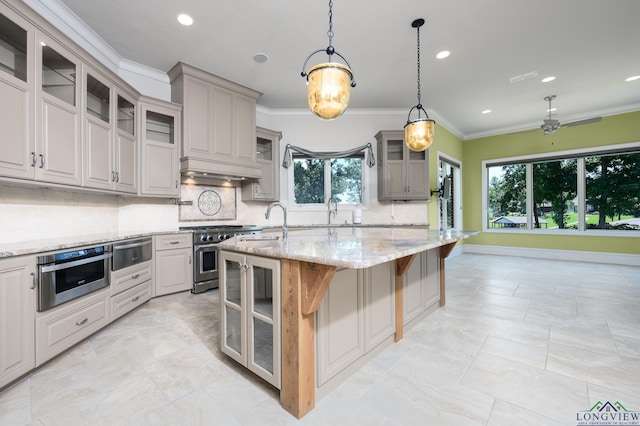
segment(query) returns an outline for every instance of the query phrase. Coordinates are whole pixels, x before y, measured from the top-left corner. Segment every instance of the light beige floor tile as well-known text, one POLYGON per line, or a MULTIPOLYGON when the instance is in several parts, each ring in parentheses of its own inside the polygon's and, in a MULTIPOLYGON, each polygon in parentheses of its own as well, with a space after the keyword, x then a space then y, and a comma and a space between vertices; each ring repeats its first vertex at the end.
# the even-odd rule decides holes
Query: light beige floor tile
POLYGON ((552 327, 550 334, 550 342, 594 352, 606 353, 616 353, 617 351, 612 335, 607 324, 595 324, 586 322, 586 323, 563 327, 552 327))
POLYGON ((574 426, 575 422, 570 421, 562 422, 558 422, 549 418, 541 416, 533 412, 501 400, 496 400, 487 426, 564 426, 570 425, 574 426))
POLYGON ((570 378, 563 375, 547 371, 503 358, 481 352, 472 363, 460 384, 489 394, 497 398, 562 423, 576 415, 575 411, 588 402, 586 382, 570 378))
POLYGON ((26 425, 31 423, 31 392, 29 380, 24 380, 0 393, 0 425, 12 425, 26 425))
POLYGON ((506 358, 518 362, 542 369, 545 369, 547 354, 547 346, 534 346, 520 343, 505 339, 489 336, 485 342, 481 349, 482 352, 506 358))

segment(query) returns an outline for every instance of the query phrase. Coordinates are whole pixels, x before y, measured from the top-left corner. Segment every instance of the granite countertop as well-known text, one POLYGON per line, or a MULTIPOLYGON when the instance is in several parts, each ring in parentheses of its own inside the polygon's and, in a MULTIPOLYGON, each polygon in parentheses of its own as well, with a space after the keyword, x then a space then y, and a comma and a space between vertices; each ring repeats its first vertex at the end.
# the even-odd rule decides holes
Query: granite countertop
POLYGON ((104 244, 122 240, 146 237, 156 235, 182 233, 189 233, 192 231, 182 231, 175 229, 171 230, 140 232, 120 232, 96 234, 57 238, 10 243, 0 246, 0 258, 33 254, 85 246, 104 244))
POLYGON ((272 231, 254 235, 237 236, 219 244, 220 249, 269 257, 289 259, 331 265, 348 268, 365 268, 452 243, 476 235, 478 231, 447 231, 443 233, 438 231, 431 231, 423 227, 406 228, 385 226, 386 227, 328 227, 289 231, 287 240, 283 240, 281 231, 272 231))

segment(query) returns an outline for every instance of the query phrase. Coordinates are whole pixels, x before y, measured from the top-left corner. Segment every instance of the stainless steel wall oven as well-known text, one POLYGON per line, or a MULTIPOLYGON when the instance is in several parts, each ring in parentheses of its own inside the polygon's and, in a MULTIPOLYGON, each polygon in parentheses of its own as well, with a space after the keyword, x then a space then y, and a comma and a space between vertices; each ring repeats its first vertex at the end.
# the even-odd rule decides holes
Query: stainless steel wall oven
POLYGON ((38 287, 38 311, 45 311, 54 307, 102 288, 109 286, 110 282, 110 269, 112 252, 110 244, 84 248, 69 251, 37 257, 39 282, 38 287))
POLYGON ((254 234, 262 232, 262 228, 254 226, 232 225, 223 225, 219 226, 181 227, 180 230, 193 230, 193 274, 194 280, 192 293, 201 293, 210 289, 219 288, 218 281, 219 277, 218 268, 218 252, 217 244, 236 235, 245 234, 254 234))

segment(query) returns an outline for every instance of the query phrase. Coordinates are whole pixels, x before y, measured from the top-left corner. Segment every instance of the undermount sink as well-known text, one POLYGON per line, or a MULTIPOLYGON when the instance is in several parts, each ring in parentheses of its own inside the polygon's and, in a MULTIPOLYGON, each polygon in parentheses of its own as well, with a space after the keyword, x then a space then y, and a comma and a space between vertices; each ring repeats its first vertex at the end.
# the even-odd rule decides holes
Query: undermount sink
POLYGON ((243 237, 239 238, 239 242, 243 242, 270 241, 275 241, 279 240, 280 236, 270 235, 260 235, 262 236, 254 235, 250 235, 252 236, 243 237))

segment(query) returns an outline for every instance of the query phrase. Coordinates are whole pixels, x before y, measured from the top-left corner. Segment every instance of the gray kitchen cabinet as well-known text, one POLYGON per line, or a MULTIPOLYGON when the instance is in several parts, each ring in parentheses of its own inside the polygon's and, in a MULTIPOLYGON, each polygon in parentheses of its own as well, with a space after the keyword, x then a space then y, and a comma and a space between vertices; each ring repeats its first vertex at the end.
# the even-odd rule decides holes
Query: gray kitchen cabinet
POLYGON ((278 389, 281 385, 281 366, 280 283, 281 275, 279 259, 275 259, 219 251, 221 317, 221 351, 278 389))
POLYGON ((141 149, 141 183, 139 195, 165 197, 179 197, 180 193, 178 161, 178 155, 180 147, 181 109, 180 105, 143 96, 139 100, 139 134, 141 149))
POLYGON ((35 179, 35 140, 33 132, 34 120, 34 69, 33 62, 34 36, 35 30, 30 24, 0 2, 0 129, 2 129, 2 155, 0 155, 0 176, 23 179, 35 179))
POLYGON ((36 262, 35 257, 17 257, 0 260, 0 388, 26 373, 35 367, 34 334, 34 316, 36 309, 36 262))
POLYGON ((155 272, 154 276, 155 286, 154 296, 158 296, 188 290, 192 288, 193 282, 192 253, 192 234, 188 233, 178 233, 174 234, 158 235, 154 237, 154 249, 155 272))
POLYGON ((256 101, 261 93, 183 63, 178 63, 168 72, 171 82, 171 101, 183 104, 183 143, 181 153, 181 171, 203 172, 223 176, 257 178, 261 176, 259 167, 256 161, 256 131, 255 127, 256 101))
POLYGON ((256 130, 256 161, 262 172, 260 178, 243 182, 242 187, 242 201, 279 201, 280 197, 280 171, 279 150, 282 133, 258 127, 256 130))
POLYGON ((368 352, 395 333, 395 262, 387 262, 364 270, 365 278, 364 282, 365 298, 365 351, 368 352))
POLYGON ((36 333, 36 367, 40 365, 109 324, 111 320, 110 313, 110 288, 105 288, 47 311, 36 313, 35 327, 36 333))
POLYGON ((33 157, 35 161, 35 179, 43 181, 78 186, 82 183, 82 165, 81 112, 81 98, 78 86, 82 87, 81 61, 69 50, 41 32, 36 31, 36 142, 33 157))
POLYGON ((428 250, 417 255, 403 279, 403 324, 407 325, 420 319, 434 304, 438 304, 440 299, 440 283, 438 250, 428 250))
POLYGON ((111 301, 111 319, 112 321, 118 318, 150 300, 152 296, 153 261, 150 260, 111 272, 110 277, 111 301))
POLYGON ((375 136, 378 147, 378 200, 426 200, 430 199, 429 178, 429 150, 418 152, 410 150, 404 142, 404 131, 380 131, 375 136))
POLYGON ((116 86, 115 121, 116 119, 115 130, 114 162, 115 188, 116 191, 134 194, 138 192, 139 184, 138 172, 139 168, 138 141, 135 134, 136 128, 136 104, 135 97, 116 86))

